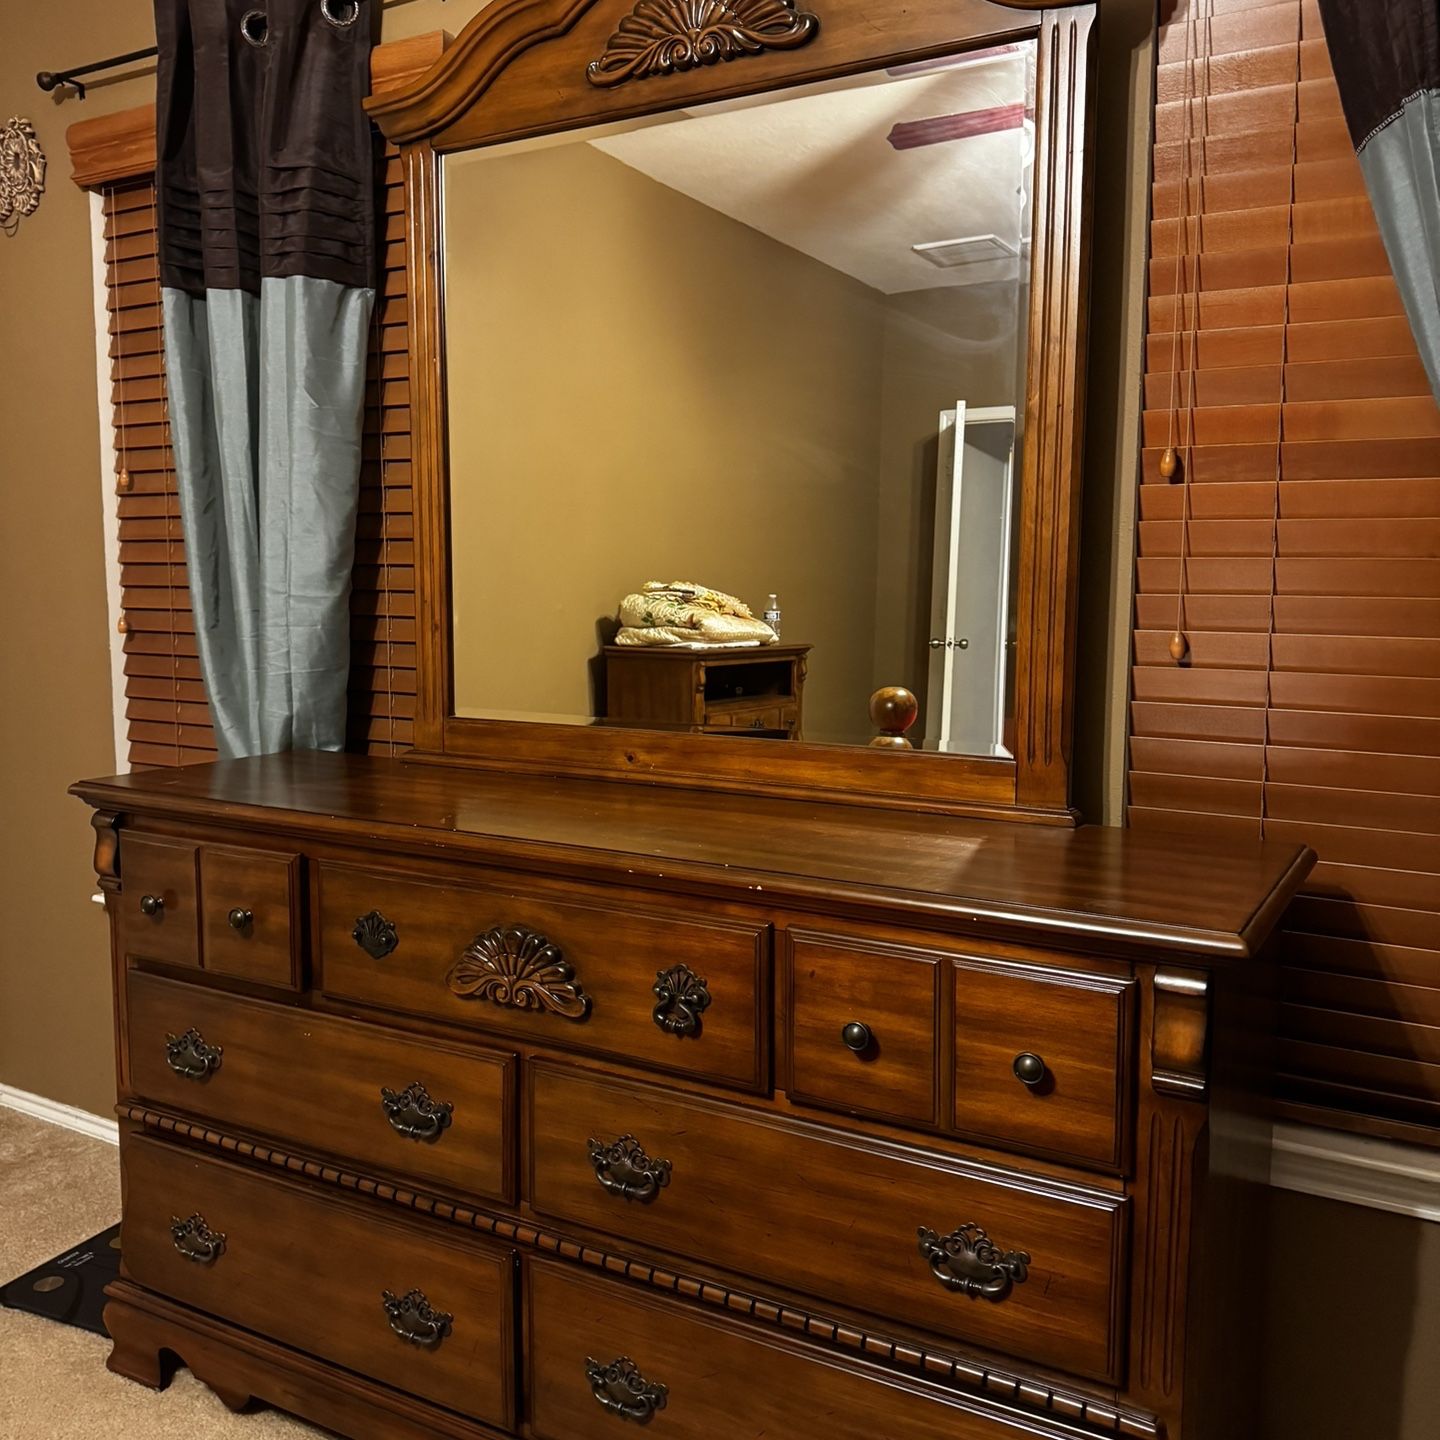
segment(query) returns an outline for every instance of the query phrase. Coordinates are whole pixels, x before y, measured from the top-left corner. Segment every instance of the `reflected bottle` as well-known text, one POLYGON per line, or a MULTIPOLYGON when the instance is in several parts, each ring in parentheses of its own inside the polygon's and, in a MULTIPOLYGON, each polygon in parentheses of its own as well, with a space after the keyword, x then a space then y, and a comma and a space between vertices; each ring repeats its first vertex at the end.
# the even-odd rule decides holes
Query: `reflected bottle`
POLYGON ((777 595, 772 593, 767 596, 767 603, 763 615, 764 621, 772 628, 778 640, 781 632, 781 613, 777 595))

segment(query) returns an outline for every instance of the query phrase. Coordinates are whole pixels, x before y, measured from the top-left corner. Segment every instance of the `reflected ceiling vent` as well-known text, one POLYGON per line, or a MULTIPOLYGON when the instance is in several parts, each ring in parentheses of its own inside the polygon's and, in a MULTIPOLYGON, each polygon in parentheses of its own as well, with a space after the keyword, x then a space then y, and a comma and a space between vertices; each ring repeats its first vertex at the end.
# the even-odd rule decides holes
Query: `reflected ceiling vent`
POLYGON ((1017 248, 993 234, 974 236, 916 244, 911 247, 913 252, 938 268, 951 268, 1015 258, 1018 253, 1017 248))

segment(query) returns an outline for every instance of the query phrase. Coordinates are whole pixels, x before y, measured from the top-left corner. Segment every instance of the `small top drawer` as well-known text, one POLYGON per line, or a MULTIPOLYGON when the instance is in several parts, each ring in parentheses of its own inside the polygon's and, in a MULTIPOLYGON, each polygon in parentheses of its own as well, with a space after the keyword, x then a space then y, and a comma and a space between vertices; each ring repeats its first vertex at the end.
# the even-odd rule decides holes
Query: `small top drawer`
POLYGON ((121 839, 122 890, 117 917, 117 933, 126 959, 196 967, 278 988, 297 989, 301 981, 298 952, 299 856, 293 853, 206 844, 127 832, 121 839))
POLYGON ((122 953, 128 958, 191 966, 199 965, 197 847, 194 843, 128 834, 121 836, 121 861, 123 886, 116 915, 116 929, 122 953))
POLYGON ((1135 982, 1119 977, 959 957, 953 961, 955 996, 955 1129, 965 1134, 1110 1168, 1124 1164, 1135 982))
POLYGON ((300 978, 295 941, 300 929, 297 915, 299 858, 295 855, 205 845, 200 858, 204 968, 211 971, 282 988, 298 988, 300 978))
POLYGON ((792 1099, 907 1122, 935 1125, 939 1117, 937 1049, 942 968, 941 957, 929 952, 885 946, 861 946, 840 938, 792 932, 790 979, 792 1099))
POLYGON ((1106 1169, 1120 1169, 1125 1162, 1136 983, 1129 977, 797 931, 791 933, 789 975, 790 1095, 797 1102, 949 1131, 988 1142, 1106 1169))
POLYGON ((683 911, 610 906, 597 899, 562 900, 502 884, 448 884, 324 863, 318 869, 320 986, 328 995, 565 1048, 618 1057, 661 1070, 694 1074, 739 1088, 759 1089, 767 1079, 769 925, 683 911))

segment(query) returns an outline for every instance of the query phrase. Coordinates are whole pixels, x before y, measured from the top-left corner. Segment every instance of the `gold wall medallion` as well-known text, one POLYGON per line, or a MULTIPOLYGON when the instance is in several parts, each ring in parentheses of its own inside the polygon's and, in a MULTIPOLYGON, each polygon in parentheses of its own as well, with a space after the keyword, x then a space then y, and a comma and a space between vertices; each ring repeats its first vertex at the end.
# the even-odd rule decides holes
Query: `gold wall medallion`
POLYGON ((13 116, 0 131, 0 228, 10 237, 16 233, 21 219, 35 212, 45 188, 46 159, 31 121, 13 116))

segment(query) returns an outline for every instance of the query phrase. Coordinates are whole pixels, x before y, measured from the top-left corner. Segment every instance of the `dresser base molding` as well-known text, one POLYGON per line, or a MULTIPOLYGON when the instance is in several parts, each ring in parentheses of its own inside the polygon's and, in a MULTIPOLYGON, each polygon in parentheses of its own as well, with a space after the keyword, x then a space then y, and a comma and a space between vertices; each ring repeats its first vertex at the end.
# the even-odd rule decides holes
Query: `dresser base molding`
MULTIPOLYGON (((716 1280, 678 1272, 584 1242, 526 1221, 490 1212, 230 1134, 145 1106, 131 1104, 116 1107, 121 1121, 392 1204, 517 1245, 847 1351, 977 1397, 1024 1409, 1039 1418, 1082 1428, 1078 1433, 1122 1440, 1155 1440, 1163 1431, 1158 1420, 1147 1413, 1117 1407, 1077 1391, 1054 1387, 1044 1380, 995 1369, 979 1361, 865 1329, 822 1312, 755 1295, 716 1280)), ((466 1431, 459 1434, 490 1435, 490 1430, 466 1431)))
POLYGON ((213 1391, 229 1409, 239 1412, 258 1400, 356 1440, 503 1440, 501 1433, 178 1304, 122 1279, 108 1286, 104 1320, 114 1342, 107 1364, 111 1371, 157 1390, 167 1386, 178 1361, 213 1391))

